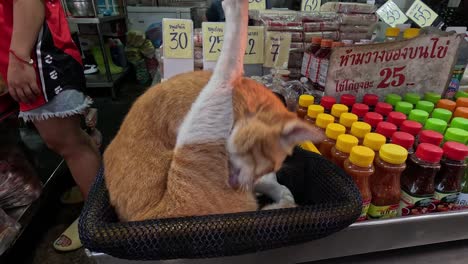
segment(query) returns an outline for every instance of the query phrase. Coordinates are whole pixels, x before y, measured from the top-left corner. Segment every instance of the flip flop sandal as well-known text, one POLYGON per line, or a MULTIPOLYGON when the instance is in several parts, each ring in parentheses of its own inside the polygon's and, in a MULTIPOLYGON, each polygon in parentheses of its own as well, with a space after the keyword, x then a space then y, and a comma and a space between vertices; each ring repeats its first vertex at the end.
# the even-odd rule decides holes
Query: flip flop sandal
POLYGON ((53 246, 55 250, 63 252, 68 252, 76 250, 82 247, 82 244, 79 238, 78 227, 78 217, 58 238, 54 241, 53 246))
POLYGON ((78 204, 84 202, 83 196, 82 195, 78 187, 79 186, 75 186, 65 192, 61 197, 60 200, 62 204, 70 205, 71 204, 78 204))

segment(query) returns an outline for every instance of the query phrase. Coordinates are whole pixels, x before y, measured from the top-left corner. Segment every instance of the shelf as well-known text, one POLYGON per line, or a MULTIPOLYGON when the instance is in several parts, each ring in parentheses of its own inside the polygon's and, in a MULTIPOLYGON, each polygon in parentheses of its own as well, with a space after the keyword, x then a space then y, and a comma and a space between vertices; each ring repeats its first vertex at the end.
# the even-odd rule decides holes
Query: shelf
POLYGON ((126 74, 128 72, 128 68, 127 68, 121 73, 112 75, 112 82, 109 82, 105 74, 100 74, 100 73, 89 75, 85 75, 86 79, 86 84, 87 88, 109 88, 113 87, 115 83, 119 82, 126 74))
POLYGON ((116 15, 114 16, 92 17, 67 17, 67 19, 69 23, 78 24, 98 24, 113 21, 123 19, 125 18, 125 15, 116 15))

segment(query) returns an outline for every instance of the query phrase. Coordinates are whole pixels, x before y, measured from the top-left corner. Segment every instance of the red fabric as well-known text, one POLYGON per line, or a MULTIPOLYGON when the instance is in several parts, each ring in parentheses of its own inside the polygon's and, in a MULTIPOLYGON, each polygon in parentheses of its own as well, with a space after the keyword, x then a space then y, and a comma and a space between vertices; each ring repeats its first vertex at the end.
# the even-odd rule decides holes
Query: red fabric
MULTIPOLYGON (((59 0, 46 0, 45 7, 45 20, 52 34, 55 46, 74 58, 77 61, 82 64, 80 53, 73 41, 63 9, 59 0)), ((0 49, 0 73, 7 84, 7 77, 9 58, 9 52, 12 34, 13 20, 13 0, 0 0, 0 30, 1 34, 0 49)), ((47 103, 43 94, 41 95, 31 104, 20 103, 20 110, 24 112, 37 108, 47 103)), ((9 100, 4 98, 0 100, 0 109, 5 108, 3 105, 12 100, 9 100)), ((37 82, 42 92, 42 89, 36 67, 37 82)), ((30 56, 35 59, 35 53, 33 49, 30 56)))

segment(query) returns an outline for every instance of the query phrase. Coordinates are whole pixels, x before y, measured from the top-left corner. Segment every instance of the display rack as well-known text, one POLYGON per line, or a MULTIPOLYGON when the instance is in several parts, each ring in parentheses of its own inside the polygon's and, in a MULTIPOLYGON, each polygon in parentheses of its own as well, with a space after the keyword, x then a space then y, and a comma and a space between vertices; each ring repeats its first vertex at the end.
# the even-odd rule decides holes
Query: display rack
POLYGON ((122 20, 126 21, 127 16, 126 5, 126 0, 121 1, 122 6, 123 14, 108 16, 103 16, 100 14, 98 14, 97 7, 95 0, 90 0, 94 14, 92 17, 74 17, 69 15, 70 13, 68 9, 67 4, 65 0, 60 0, 62 1, 62 5, 68 15, 68 16, 67 19, 70 24, 80 25, 81 24, 92 24, 96 25, 97 34, 100 48, 101 52, 103 56, 105 69, 105 76, 100 76, 86 75, 86 82, 87 88, 110 88, 111 92, 112 98, 116 99, 116 94, 115 85, 125 76, 129 69, 124 69, 122 73, 116 74, 111 74, 109 60, 112 60, 107 55, 105 51, 105 46, 103 30, 103 23, 106 23, 114 21, 122 20))

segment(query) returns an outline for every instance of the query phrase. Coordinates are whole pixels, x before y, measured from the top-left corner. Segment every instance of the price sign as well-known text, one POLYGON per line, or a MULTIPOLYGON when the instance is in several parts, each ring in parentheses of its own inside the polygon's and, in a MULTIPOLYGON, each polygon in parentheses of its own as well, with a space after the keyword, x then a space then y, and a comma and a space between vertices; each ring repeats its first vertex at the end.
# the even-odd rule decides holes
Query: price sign
POLYGON ((247 45, 244 60, 244 64, 264 64, 264 27, 254 26, 248 27, 248 34, 247 45))
POLYGON ((193 23, 191 20, 181 19, 171 19, 163 18, 163 33, 164 53, 164 57, 170 59, 188 59, 193 58, 193 23))
POLYGON ((321 0, 302 0, 301 5, 301 11, 320 11, 321 4, 321 0))
POLYGON ((224 33, 224 23, 205 22, 202 24, 203 44, 203 55, 205 61, 217 61, 221 51, 223 43, 224 33))
POLYGON ((421 27, 424 27, 431 26, 438 16, 434 11, 425 4, 419 0, 416 0, 411 6, 406 13, 407 16, 417 24, 421 27))
POLYGON ((403 94, 409 90, 419 94, 430 92, 442 94, 450 81, 452 65, 455 63, 457 51, 463 38, 455 34, 448 36, 444 36, 436 34, 430 34, 399 42, 388 42, 375 45, 360 45, 334 48, 331 54, 325 88, 325 94, 336 97, 346 93, 351 93, 360 98, 367 93, 378 94, 381 100, 389 93, 403 94))
POLYGON ((273 68, 271 67, 280 68, 287 68, 289 57, 289 51, 291 43, 291 33, 280 32, 268 31, 266 36, 265 43, 265 58, 264 67, 273 68))
POLYGON ((377 14, 381 20, 392 27, 394 27, 399 24, 403 24, 409 19, 392 0, 389 0, 376 11, 377 14))
POLYGON ((266 8, 266 0, 249 0, 249 10, 265 10, 266 8))

